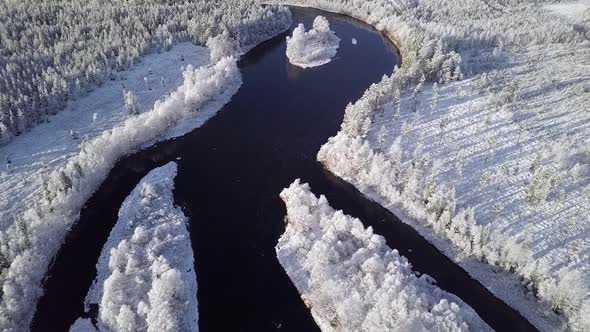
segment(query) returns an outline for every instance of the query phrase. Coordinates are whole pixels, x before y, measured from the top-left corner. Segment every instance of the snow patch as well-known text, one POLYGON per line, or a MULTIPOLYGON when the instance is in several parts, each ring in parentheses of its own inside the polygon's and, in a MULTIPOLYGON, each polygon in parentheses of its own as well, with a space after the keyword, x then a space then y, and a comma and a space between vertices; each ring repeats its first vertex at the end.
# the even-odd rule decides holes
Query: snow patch
POLYGON ((590 9, 590 0, 581 0, 583 1, 569 2, 564 2, 552 4, 545 5, 544 8, 558 15, 571 20, 575 20, 583 14, 585 10, 590 9))
POLYGON ((432 279, 425 275, 417 278, 406 258, 387 246, 384 238, 373 233, 372 227, 364 228, 361 221, 331 208, 323 194, 318 198, 312 193, 308 185, 297 180, 280 194, 287 207, 287 227, 276 248, 278 259, 295 285, 322 331, 405 331, 410 330, 433 331, 492 331, 468 305, 455 296, 444 291, 432 284, 432 279))
POLYGON ((97 328, 93 325, 91 319, 87 318, 78 318, 70 328, 70 332, 98 332, 97 328))
POLYGON ((291 64, 304 68, 317 67, 329 63, 336 54, 338 49, 340 40, 330 28, 328 20, 322 16, 317 16, 314 20, 312 29, 306 32, 303 24, 301 23, 295 28, 291 37, 287 37, 287 49, 286 54, 291 64))

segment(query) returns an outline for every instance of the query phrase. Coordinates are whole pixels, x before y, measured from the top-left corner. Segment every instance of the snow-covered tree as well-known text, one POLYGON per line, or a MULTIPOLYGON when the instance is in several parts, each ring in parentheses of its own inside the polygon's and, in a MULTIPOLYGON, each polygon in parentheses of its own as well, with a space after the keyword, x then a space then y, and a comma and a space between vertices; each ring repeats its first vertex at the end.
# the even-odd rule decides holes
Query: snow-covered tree
POLYGON ((237 45, 235 40, 232 39, 226 30, 224 33, 208 39, 206 45, 210 51, 210 60, 214 63, 220 60, 221 58, 233 55, 237 51, 236 49, 237 45))
POLYGON ((439 93, 438 88, 438 84, 436 81, 433 85, 432 89, 431 102, 431 109, 433 112, 435 111, 438 104, 439 93))
POLYGON ((124 91, 124 101, 125 107, 127 111, 130 115, 136 115, 140 113, 140 109, 137 97, 133 91, 124 91))

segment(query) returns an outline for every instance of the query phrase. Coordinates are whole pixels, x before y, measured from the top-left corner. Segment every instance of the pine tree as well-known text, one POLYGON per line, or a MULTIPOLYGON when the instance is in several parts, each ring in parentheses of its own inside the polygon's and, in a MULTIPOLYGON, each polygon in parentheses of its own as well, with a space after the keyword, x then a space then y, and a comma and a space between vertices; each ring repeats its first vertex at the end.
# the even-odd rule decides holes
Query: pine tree
POLYGON ((383 149, 383 145, 384 145, 387 133, 385 125, 382 125, 378 133, 377 138, 379 149, 383 149))
POLYGON ((130 115, 136 115, 140 113, 140 110, 137 98, 134 92, 130 91, 124 91, 124 102, 126 109, 130 115))
POLYGON ((432 112, 434 112, 435 111, 438 104, 439 93, 438 88, 438 83, 435 82, 433 85, 432 89, 431 108, 432 112))

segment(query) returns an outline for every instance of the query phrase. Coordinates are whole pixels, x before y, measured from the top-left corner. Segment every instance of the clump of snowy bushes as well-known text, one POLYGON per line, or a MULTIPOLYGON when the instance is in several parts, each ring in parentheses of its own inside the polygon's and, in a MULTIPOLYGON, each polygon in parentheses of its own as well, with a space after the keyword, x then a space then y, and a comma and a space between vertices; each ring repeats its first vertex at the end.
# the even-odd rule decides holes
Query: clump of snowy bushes
POLYGON ((322 16, 317 16, 313 22, 313 27, 310 31, 305 31, 305 26, 301 23, 295 28, 291 37, 287 36, 287 47, 286 54, 291 64, 304 68, 320 66, 330 62, 332 58, 336 55, 340 40, 330 28, 328 20, 322 16))
POLYGON ((408 261, 396 251, 389 248, 382 237, 373 233, 372 228, 365 228, 359 220, 333 209, 324 196, 316 197, 310 190, 309 186, 296 180, 290 187, 282 191, 281 196, 287 206, 286 229, 276 248, 278 259, 295 285, 322 331, 419 331, 480 331, 491 330, 470 307, 454 296, 431 284, 425 276, 417 277, 408 261))
POLYGON ((0 38, 2 42, 0 46, 0 144, 5 143, 39 123, 47 121, 49 116, 62 110, 69 99, 85 93, 109 79, 114 80, 121 76, 121 71, 140 61, 140 57, 150 52, 166 50, 177 42, 188 41, 204 45, 209 38, 223 34, 229 36, 235 44, 235 50, 243 51, 257 44, 264 36, 268 38, 287 29, 291 23, 291 15, 287 8, 274 6, 261 6, 253 1, 191 0, 182 2, 149 0, 141 1, 114 0, 110 1, 87 0, 74 2, 59 0, 42 1, 27 0, 23 1, 4 1, 0 3, 0 38))
MULTIPOLYGON (((197 286, 193 255, 187 224, 187 219, 179 207, 175 207, 172 192, 177 169, 176 163, 171 163, 153 170, 143 178, 122 204, 119 214, 119 218, 102 250, 97 266, 97 276, 90 289, 85 302, 87 310, 92 304, 98 305, 99 310, 97 319, 98 331, 198 331, 197 286)), ((70 331, 84 331, 81 327, 89 323, 79 322, 86 319, 80 318, 70 331)))
POLYGON ((51 259, 57 252, 68 230, 78 217, 81 208, 106 177, 113 166, 120 158, 148 144, 163 138, 165 133, 183 121, 199 116, 199 111, 206 107, 220 108, 237 90, 241 84, 241 77, 234 57, 226 57, 214 64, 194 69, 190 64, 185 70, 183 84, 163 100, 157 101, 151 110, 129 118, 121 125, 103 133, 95 139, 83 143, 79 154, 69 160, 65 166, 50 173, 45 182, 42 198, 32 207, 19 216, 11 226, 0 234, 0 252, 9 266, 1 271, 0 278, 3 293, 0 303, 0 330, 26 329, 31 320, 35 304, 42 292, 41 283, 51 259))

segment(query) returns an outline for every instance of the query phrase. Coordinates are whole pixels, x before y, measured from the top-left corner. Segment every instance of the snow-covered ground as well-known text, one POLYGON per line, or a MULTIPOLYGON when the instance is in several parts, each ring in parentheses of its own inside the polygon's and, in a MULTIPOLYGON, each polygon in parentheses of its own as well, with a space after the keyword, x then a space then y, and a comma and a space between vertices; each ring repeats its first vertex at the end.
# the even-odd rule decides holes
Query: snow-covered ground
POLYGON ((574 20, 581 16, 584 11, 590 9, 590 0, 582 0, 580 1, 567 1, 558 3, 554 3, 545 5, 545 8, 557 14, 566 18, 574 20))
POLYGON ((286 54, 291 64, 304 68, 317 67, 329 63, 336 54, 338 49, 340 40, 330 28, 328 20, 322 16, 317 16, 314 20, 312 29, 305 31, 305 26, 301 23, 295 28, 291 37, 287 36, 287 47, 286 54))
POLYGON ((404 219, 497 295, 519 311, 541 330, 590 330, 590 217, 588 210, 590 199, 590 155, 588 151, 590 87, 590 11, 577 5, 566 7, 570 13, 577 11, 573 20, 546 9, 550 2, 480 0, 468 1, 394 1, 372 0, 357 2, 334 0, 294 0, 288 2, 347 14, 363 20, 385 32, 400 49, 403 61, 401 68, 368 90, 362 99, 347 108, 341 132, 324 145, 317 157, 325 166, 404 219))
MULTIPOLYGON (((153 170, 143 178, 122 204, 119 214, 119 218, 102 250, 97 266, 97 276, 90 289, 85 302, 87 310, 91 304, 97 304, 99 309, 97 320, 98 331, 198 331, 197 286, 193 254, 187 224, 187 219, 180 208, 175 206, 172 193, 177 166, 172 162, 164 166, 153 170)), ((70 331, 87 331, 89 319, 80 318, 70 331)))
POLYGON ((444 291, 433 284, 427 275, 416 276, 406 258, 387 246, 384 238, 373 233, 372 228, 365 229, 361 221, 331 207, 324 196, 316 197, 308 185, 296 180, 290 187, 282 191, 281 196, 287 207, 287 227, 276 248, 278 259, 295 285, 322 331, 492 331, 468 305, 455 296, 444 291))

